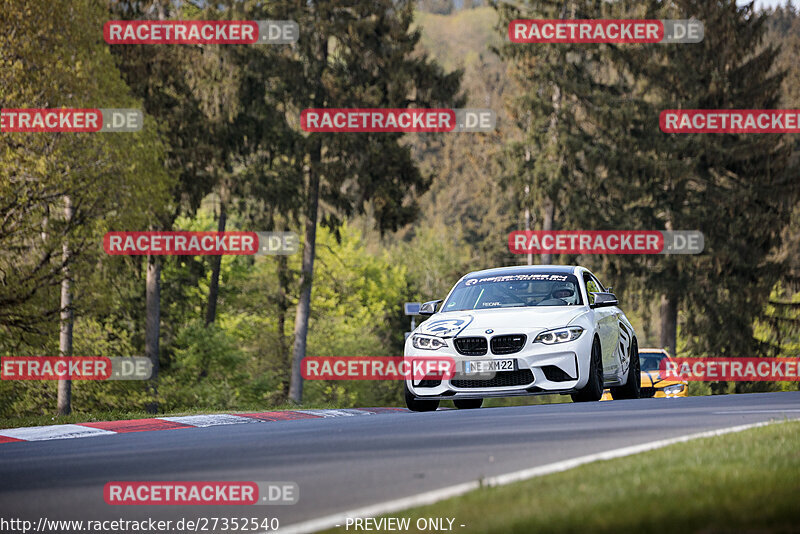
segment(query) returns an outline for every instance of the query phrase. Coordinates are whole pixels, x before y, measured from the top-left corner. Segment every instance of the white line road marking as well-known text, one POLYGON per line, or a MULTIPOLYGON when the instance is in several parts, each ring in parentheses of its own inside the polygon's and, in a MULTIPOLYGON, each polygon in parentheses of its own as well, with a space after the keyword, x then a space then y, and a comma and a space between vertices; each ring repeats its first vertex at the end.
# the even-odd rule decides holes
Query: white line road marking
POLYGON ((697 439, 718 436, 773 424, 769 422, 762 422, 731 427, 660 440, 583 456, 497 476, 463 483, 407 497, 375 504, 298 523, 282 526, 281 534, 305 534, 331 528, 346 523, 346 518, 367 517, 374 517, 415 507, 432 504, 450 498, 459 496, 484 486, 500 486, 549 474, 565 471, 592 462, 623 457, 697 439))
POLYGON ((772 410, 747 410, 729 411, 725 411, 711 412, 714 414, 754 414, 777 413, 796 412, 800 412, 800 409, 774 409, 772 410))

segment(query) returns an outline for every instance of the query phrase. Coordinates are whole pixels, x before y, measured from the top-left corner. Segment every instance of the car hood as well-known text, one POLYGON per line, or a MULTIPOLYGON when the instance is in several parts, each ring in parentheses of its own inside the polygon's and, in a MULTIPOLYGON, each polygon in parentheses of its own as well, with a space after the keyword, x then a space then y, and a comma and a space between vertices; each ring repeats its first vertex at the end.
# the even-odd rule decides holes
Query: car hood
POLYGON ((585 308, 578 306, 572 307, 538 307, 474 310, 467 312, 448 312, 438 313, 420 325, 416 332, 443 337, 453 337, 462 333, 492 329, 496 331, 546 329, 566 326, 577 317, 586 312, 585 308))

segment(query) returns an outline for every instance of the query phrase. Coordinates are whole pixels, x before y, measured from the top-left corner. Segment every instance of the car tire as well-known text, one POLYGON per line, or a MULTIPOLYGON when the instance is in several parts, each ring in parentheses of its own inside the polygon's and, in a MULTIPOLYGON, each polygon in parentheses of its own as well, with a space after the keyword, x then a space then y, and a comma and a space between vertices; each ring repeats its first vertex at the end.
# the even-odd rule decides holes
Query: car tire
POLYGON ((589 377, 586 385, 575 393, 571 394, 572 402, 582 402, 599 401, 602 397, 604 389, 604 384, 601 347, 598 339, 595 338, 592 346, 589 370, 589 377))
POLYGON ((631 366, 628 373, 628 377, 625 385, 610 388, 612 396, 614 400, 627 399, 638 399, 641 395, 641 378, 640 363, 638 353, 638 345, 634 338, 630 348, 630 354, 631 366))
POLYGON ((404 382, 405 400, 406 404, 409 410, 417 412, 422 412, 435 411, 439 405, 439 400, 422 400, 415 397, 408 388, 407 384, 404 382))
POLYGON ((477 409, 481 407, 484 399, 459 399, 453 401, 456 408, 461 409, 477 409))

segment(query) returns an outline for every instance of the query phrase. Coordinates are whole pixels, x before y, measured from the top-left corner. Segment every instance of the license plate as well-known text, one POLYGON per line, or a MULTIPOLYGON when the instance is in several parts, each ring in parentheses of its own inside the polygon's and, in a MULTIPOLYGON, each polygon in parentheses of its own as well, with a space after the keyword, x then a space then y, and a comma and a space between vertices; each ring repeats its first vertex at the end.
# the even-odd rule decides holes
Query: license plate
POLYGON ((464 372, 467 374, 471 374, 504 371, 512 371, 516 369, 515 359, 502 359, 500 360, 468 360, 464 362, 464 372))

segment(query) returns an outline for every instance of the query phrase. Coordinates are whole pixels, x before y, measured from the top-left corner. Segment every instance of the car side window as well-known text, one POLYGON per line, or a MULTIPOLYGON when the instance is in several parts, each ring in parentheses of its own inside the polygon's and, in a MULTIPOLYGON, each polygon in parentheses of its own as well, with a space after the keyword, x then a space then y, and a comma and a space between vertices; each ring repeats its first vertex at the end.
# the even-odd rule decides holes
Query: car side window
POLYGON ((586 287, 588 300, 589 304, 594 304, 595 298, 592 293, 601 291, 599 284, 592 276, 587 273, 584 273, 584 279, 586 287))
POLYGON ((602 283, 594 276, 592 275, 590 275, 591 279, 595 282, 599 292, 605 292, 606 290, 602 283))

